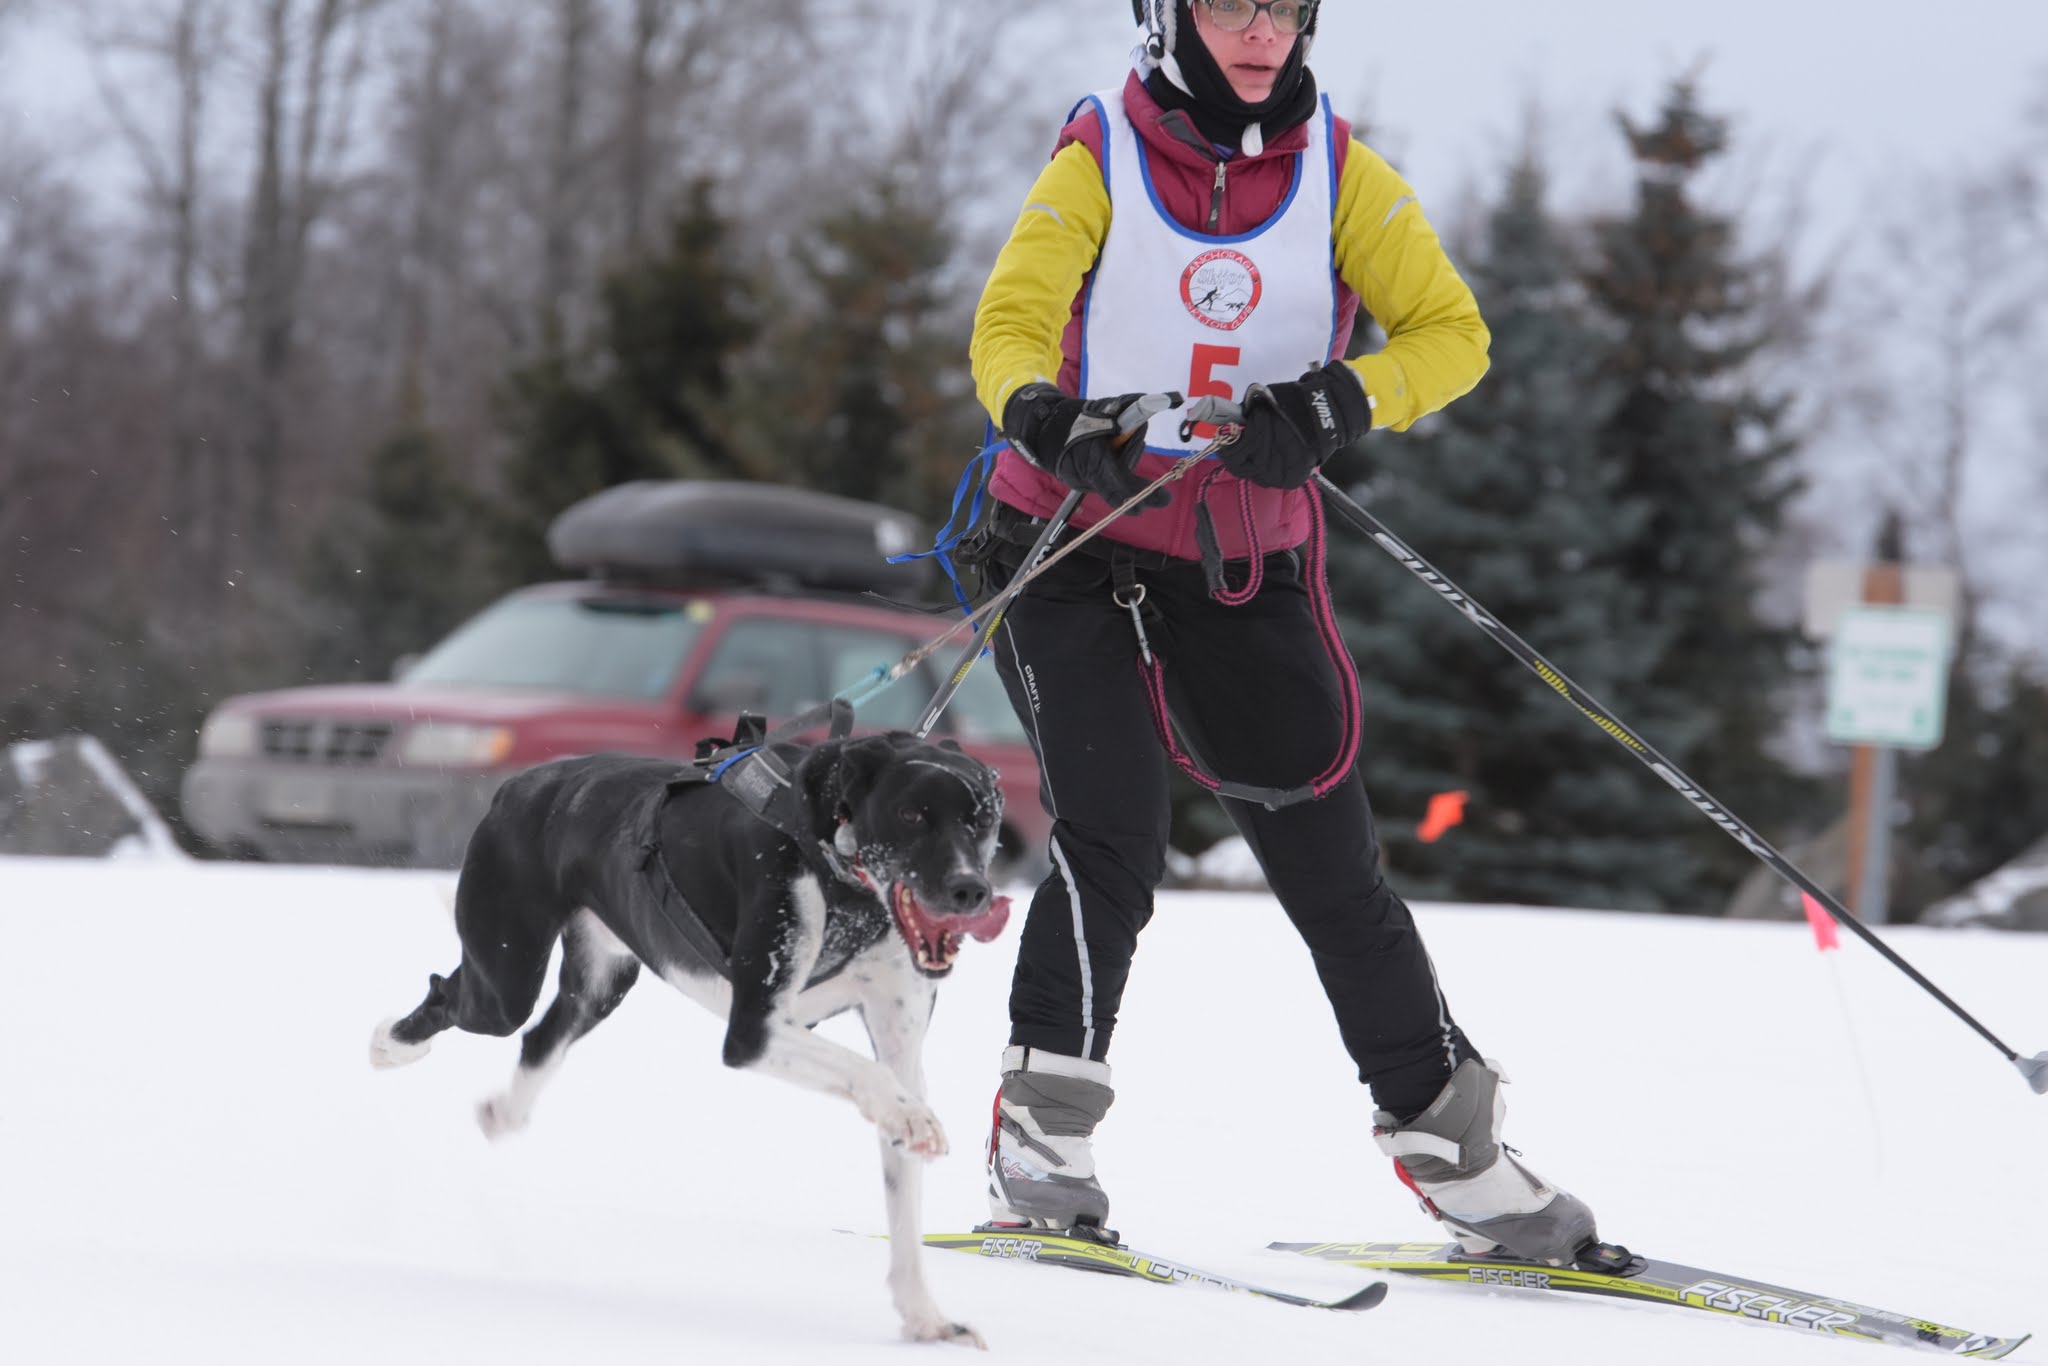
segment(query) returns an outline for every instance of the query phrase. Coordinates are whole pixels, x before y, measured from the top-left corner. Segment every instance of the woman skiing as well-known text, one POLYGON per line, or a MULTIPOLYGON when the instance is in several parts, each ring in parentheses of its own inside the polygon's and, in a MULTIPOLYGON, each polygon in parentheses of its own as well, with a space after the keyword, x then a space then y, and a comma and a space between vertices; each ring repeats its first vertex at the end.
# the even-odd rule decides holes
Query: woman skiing
POLYGON ((1473 388, 1487 367, 1488 332, 1409 186, 1320 101, 1308 64, 1318 0, 1132 0, 1143 35, 1127 80, 1077 105, 997 260, 978 307, 971 352, 978 393, 1007 440, 993 476, 993 577, 1004 582, 1070 489, 1086 492, 1072 523, 1090 526, 1207 438, 1164 413, 1126 451, 1117 445, 1118 420, 1140 395, 1169 391, 1236 398, 1245 415, 1238 439, 1034 581, 1009 608, 994 645, 998 669, 1041 758, 1052 868, 1037 890, 1023 931, 988 1163, 994 1221, 1051 1228, 1105 1224, 1109 1208, 1089 1144, 1114 1095, 1106 1054, 1139 932, 1150 917, 1168 846, 1168 760, 1217 791, 1314 960, 1343 1040, 1375 1102, 1374 1135, 1403 1179, 1468 1248, 1561 1263, 1597 1236, 1589 1207, 1533 1174, 1500 1146, 1501 1078, 1456 1026, 1408 909, 1384 880, 1366 792, 1354 765, 1359 729, 1357 682, 1328 608, 1315 473, 1330 456, 1378 426, 1402 429, 1473 388), (1389 339, 1377 354, 1342 360, 1361 304, 1389 339))

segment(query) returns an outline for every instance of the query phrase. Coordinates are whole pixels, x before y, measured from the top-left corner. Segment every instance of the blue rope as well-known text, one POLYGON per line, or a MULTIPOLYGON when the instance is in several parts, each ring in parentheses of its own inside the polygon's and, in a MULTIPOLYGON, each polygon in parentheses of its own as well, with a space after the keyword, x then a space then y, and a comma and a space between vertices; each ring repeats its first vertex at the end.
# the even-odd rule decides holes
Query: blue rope
POLYGON ((892 681, 889 677, 890 665, 877 665, 869 674, 835 694, 835 700, 845 700, 857 710, 861 703, 888 687, 892 681))
POLYGON ((739 751, 719 763, 711 770, 710 781, 718 782, 733 765, 754 754, 758 751, 759 746, 753 746, 739 751))
POLYGON ((887 562, 892 564, 927 558, 936 559, 949 581, 956 600, 964 614, 971 614, 973 608, 949 555, 979 522, 988 480, 994 469, 997 455, 1008 446, 1000 438, 992 440, 968 462, 956 487, 949 517, 937 534, 932 549, 889 556, 887 562), (965 520, 956 531, 955 522, 960 520, 963 503, 969 505, 965 520))

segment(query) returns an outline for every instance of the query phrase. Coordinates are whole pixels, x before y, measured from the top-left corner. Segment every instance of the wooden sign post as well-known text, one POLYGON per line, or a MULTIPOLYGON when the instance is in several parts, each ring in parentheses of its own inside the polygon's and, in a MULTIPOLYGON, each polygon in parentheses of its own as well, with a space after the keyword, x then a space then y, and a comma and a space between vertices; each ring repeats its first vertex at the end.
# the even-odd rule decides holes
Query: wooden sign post
POLYGON ((1806 625, 1809 635, 1830 641, 1827 720, 1828 738, 1852 747, 1845 903, 1865 923, 1881 923, 1887 918, 1890 816, 1895 803, 1898 749, 1930 749, 1940 742, 1951 648, 1950 632, 1957 599, 1955 574, 1945 569, 1882 562, 1861 564, 1830 562, 1814 565, 1807 578, 1806 625))
MULTIPOLYGON (((1896 789, 1896 750, 1889 746, 1853 745, 1851 756, 1846 904, 1867 924, 1884 923, 1887 914, 1889 854, 1889 816, 1896 789)), ((1871 564, 1864 571, 1861 601, 1868 604, 1897 605, 1904 603, 1903 568, 1896 564, 1871 564)))

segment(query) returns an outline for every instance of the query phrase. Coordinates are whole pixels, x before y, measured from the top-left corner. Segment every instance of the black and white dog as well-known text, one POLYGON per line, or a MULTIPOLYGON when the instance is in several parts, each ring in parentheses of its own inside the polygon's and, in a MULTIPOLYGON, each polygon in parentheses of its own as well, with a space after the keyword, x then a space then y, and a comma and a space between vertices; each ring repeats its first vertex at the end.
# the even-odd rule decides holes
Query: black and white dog
POLYGON ((680 781, 677 764, 613 754, 551 762, 508 780, 472 838, 457 884, 455 915, 462 961, 407 1017, 379 1025, 370 1044, 373 1065, 392 1068, 417 1060, 444 1028, 507 1037, 529 1019, 557 939, 564 945, 557 996, 524 1040, 510 1087, 480 1105, 479 1122, 492 1139, 524 1126, 537 1094, 575 1041, 616 1009, 644 965, 727 1021, 723 1060, 849 1099, 879 1128, 891 1245, 890 1287, 908 1338, 984 1344, 976 1333, 939 1312, 922 1278, 919 1157, 947 1151, 941 1123, 925 1103, 921 1051, 939 979, 949 972, 964 936, 995 938, 1009 913, 988 880, 1003 805, 992 771, 957 748, 898 733, 767 748, 722 782, 680 781), (877 1054, 872 1060, 807 1028, 846 1009, 860 1010, 877 1054), (742 777, 765 798, 751 803, 724 789, 742 777))

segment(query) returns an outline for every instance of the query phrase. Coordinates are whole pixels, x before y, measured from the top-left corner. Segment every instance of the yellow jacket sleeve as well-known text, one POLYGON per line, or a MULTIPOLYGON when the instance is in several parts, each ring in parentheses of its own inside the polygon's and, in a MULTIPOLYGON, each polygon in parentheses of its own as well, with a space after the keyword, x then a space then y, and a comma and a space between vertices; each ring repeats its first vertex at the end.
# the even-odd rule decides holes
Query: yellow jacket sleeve
POLYGON ((978 305, 969 353, 978 397, 999 426, 1004 404, 1016 389, 1037 379, 1056 383, 1062 360, 1062 338, 1087 272, 1093 268, 1111 221, 1111 202, 1097 165, 1086 145, 1075 141, 1059 151, 1041 172, 993 268, 978 305))
POLYGON ((1490 336, 1471 292, 1445 254, 1411 187, 1376 153, 1353 138, 1348 150, 1333 221, 1333 241, 1337 271, 1389 337, 1382 351, 1350 361, 1374 402, 1374 426, 1402 430, 1472 389, 1487 371, 1490 336))

